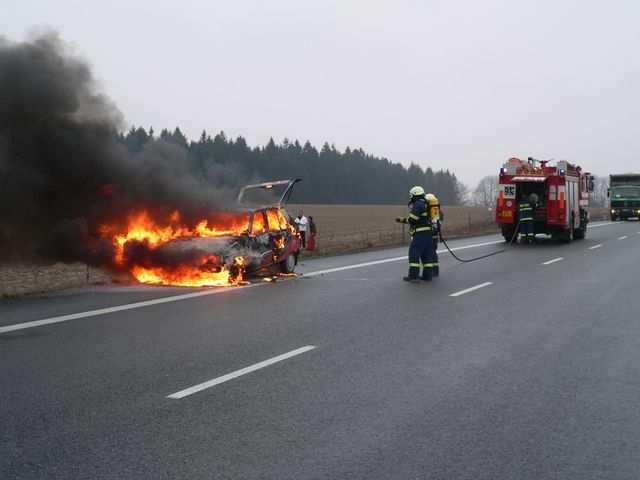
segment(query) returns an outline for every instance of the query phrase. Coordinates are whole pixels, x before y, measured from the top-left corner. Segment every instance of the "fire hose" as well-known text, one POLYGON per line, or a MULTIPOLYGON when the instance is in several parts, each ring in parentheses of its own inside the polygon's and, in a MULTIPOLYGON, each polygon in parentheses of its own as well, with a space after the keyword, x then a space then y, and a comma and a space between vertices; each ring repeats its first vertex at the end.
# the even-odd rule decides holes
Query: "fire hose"
POLYGON ((476 257, 469 259, 464 259, 457 256, 454 252, 448 245, 445 239, 442 234, 441 228, 438 228, 438 236, 441 241, 452 256, 457 260, 462 263, 469 263, 493 256, 499 254, 506 252, 516 239, 518 235, 520 220, 518 220, 513 234, 506 247, 496 251, 476 257))

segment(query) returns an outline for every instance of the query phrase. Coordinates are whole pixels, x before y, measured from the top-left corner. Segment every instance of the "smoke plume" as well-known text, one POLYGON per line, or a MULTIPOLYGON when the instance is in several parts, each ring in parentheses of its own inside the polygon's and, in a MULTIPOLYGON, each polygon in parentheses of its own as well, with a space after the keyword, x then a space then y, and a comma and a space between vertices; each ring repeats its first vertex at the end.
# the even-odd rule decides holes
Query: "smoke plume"
POLYGON ((185 148, 159 140, 149 141, 141 153, 132 154, 115 139, 123 124, 123 116, 111 100, 100 93, 88 63, 78 56, 54 33, 46 33, 20 43, 0 38, 0 260, 39 258, 62 260, 84 260, 97 265, 113 256, 113 246, 95 234, 101 223, 123 222, 123 213, 144 207, 153 216, 165 215, 172 209, 180 209, 184 218, 195 218, 224 204, 224 194, 190 172, 185 148))

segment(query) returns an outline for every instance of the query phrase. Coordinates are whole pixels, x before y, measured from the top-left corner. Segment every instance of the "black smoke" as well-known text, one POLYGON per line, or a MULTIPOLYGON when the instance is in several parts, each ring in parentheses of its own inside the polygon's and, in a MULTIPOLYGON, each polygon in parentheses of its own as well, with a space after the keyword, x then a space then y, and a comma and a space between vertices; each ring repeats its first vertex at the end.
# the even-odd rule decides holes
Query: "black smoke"
POLYGON ((186 222, 221 207, 227 199, 225 193, 191 174, 185 148, 159 140, 149 141, 141 152, 132 155, 117 140, 117 132, 123 128, 123 116, 113 102, 100 92, 88 63, 73 53, 56 33, 46 33, 22 42, 13 42, 0 38, 0 260, 46 259, 67 261, 80 260, 96 264, 107 263, 113 256, 113 245, 99 237, 100 224, 124 222, 124 213, 145 207, 153 217, 164 218, 174 209, 180 209, 186 222))

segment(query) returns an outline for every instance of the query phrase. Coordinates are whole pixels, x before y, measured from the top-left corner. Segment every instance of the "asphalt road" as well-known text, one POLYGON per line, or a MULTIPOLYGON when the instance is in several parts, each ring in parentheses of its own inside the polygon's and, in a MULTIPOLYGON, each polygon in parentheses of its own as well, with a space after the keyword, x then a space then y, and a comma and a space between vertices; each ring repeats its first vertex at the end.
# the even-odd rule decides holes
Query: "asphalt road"
MULTIPOLYGON (((640 222, 594 224, 585 240, 568 245, 547 242, 529 246, 515 246, 502 254, 464 266, 442 254, 442 276, 431 284, 407 284, 399 279, 407 272, 404 248, 306 261, 300 278, 236 289, 198 290, 134 287, 102 287, 0 302, 0 479, 637 479, 640 471, 640 304, 639 298, 640 222)), ((472 257, 498 248, 496 236, 453 241, 461 256, 472 257)))

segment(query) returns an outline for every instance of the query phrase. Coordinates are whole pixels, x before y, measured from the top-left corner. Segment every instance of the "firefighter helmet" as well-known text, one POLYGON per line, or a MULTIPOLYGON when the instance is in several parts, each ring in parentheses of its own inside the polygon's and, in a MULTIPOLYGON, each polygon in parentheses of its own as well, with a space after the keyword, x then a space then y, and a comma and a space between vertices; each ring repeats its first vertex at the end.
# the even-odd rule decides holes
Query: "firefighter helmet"
POLYGON ((425 193, 424 189, 420 186, 415 186, 411 188, 409 192, 411 198, 425 195, 425 193))

